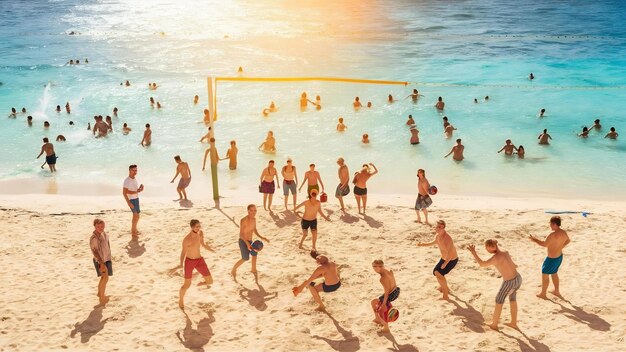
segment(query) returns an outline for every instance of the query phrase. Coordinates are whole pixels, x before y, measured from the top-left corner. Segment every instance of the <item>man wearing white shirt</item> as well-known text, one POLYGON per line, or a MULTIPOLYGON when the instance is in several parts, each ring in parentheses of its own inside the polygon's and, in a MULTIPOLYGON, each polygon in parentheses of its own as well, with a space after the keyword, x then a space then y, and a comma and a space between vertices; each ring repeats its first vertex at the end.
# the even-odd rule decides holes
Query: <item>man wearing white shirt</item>
POLYGON ((129 165, 129 176, 124 180, 123 187, 123 195, 133 215, 132 220, 131 232, 132 236, 138 236, 137 225, 140 215, 140 210, 139 199, 138 194, 143 191, 144 187, 142 183, 140 186, 135 178, 137 172, 137 165, 129 165))

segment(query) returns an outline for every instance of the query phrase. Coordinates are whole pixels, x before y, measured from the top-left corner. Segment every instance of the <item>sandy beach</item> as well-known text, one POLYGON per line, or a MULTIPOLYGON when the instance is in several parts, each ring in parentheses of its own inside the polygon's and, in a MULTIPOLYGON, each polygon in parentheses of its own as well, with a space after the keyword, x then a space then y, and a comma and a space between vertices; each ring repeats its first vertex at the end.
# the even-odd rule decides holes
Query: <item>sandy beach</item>
POLYGON ((1 241, 0 246, 0 307, 0 351, 64 350, 237 351, 244 350, 317 351, 499 351, 624 351, 626 275, 623 240, 626 213, 624 203, 537 199, 474 198, 436 196, 430 220, 444 219, 459 251, 459 265, 447 276, 451 291, 451 302, 441 301, 432 269, 439 257, 437 248, 417 248, 415 243, 433 238, 433 228, 413 223, 412 196, 371 196, 367 218, 357 214, 352 196, 348 199, 349 215, 341 216, 335 203, 325 206, 333 222, 320 221, 318 248, 340 266, 343 286, 335 293, 321 295, 329 314, 314 311, 315 305, 307 291, 294 298, 290 289, 305 280, 316 266, 308 254, 311 241, 305 241, 305 251, 297 248, 300 232, 298 219, 291 212, 257 212, 258 231, 271 240, 259 255, 257 283, 247 262, 240 268, 237 283, 228 275, 233 264, 240 258, 237 244, 239 219, 245 215, 245 203, 259 199, 223 199, 219 210, 211 202, 198 202, 191 208, 181 208, 164 199, 143 199, 139 241, 130 241, 130 215, 121 197, 92 198, 67 196, 3 196, 0 200, 1 241), (501 333, 490 330, 482 324, 490 320, 501 279, 493 267, 484 269, 475 264, 465 246, 474 242, 483 258, 488 257, 481 242, 492 237, 511 253, 524 280, 518 296, 520 332, 502 325, 509 317, 508 302, 504 307, 501 333), (535 297, 540 288, 541 264, 546 251, 526 238, 531 234, 544 238, 549 232, 547 210, 578 210, 592 212, 587 218, 577 214, 563 214, 563 227, 571 237, 560 272, 563 300, 550 295, 546 302, 535 297), (178 290, 182 282, 182 269, 176 269, 182 239, 192 218, 200 219, 209 244, 218 250, 214 253, 203 252, 215 281, 212 287, 197 286, 202 280, 197 272, 187 295, 185 313, 177 307, 178 290), (400 319, 390 325, 392 334, 379 334, 368 303, 382 292, 377 276, 370 267, 373 259, 381 259, 393 270, 402 293, 394 305, 400 312, 400 319), (105 308, 97 307, 96 278, 88 245, 94 217, 105 220, 112 247, 114 273, 106 291, 112 298, 105 308))

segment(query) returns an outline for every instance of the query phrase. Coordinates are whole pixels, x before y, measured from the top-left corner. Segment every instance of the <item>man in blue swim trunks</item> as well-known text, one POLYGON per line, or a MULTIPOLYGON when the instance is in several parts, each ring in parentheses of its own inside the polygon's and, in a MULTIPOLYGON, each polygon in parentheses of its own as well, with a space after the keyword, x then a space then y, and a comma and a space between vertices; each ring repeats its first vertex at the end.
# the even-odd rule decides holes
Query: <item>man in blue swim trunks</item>
POLYGON ((137 165, 134 164, 129 166, 129 176, 124 180, 123 187, 123 195, 132 213, 131 235, 135 237, 139 235, 139 233, 137 229, 137 225, 140 217, 140 207, 139 198, 138 194, 144 190, 143 184, 139 185, 136 179, 137 171, 137 165))
POLYGON ((238 241, 241 254, 241 259, 236 262, 231 272, 234 280, 236 281, 236 272, 239 266, 241 266, 244 262, 248 261, 250 256, 252 256, 252 267, 251 271, 255 276, 257 271, 256 266, 256 262, 259 249, 255 250, 252 246, 253 241, 252 240, 254 234, 267 243, 270 243, 269 239, 262 236, 258 233, 256 226, 256 217, 257 210, 255 204, 249 204, 247 207, 247 216, 243 217, 240 222, 240 232, 239 241, 238 241))
POLYGON ((321 300, 319 293, 321 291, 328 293, 336 291, 341 285, 337 265, 329 260, 326 256, 319 255, 316 251, 311 251, 311 256, 315 259, 319 266, 315 270, 310 277, 299 286, 292 288, 293 294, 297 296, 307 285, 312 295, 318 306, 317 311, 324 311, 325 307, 321 300), (313 281, 321 276, 325 280, 321 283, 317 284, 313 281))
POLYGON ((528 235, 531 240, 539 245, 547 248, 547 256, 543 262, 542 271, 542 290, 536 296, 542 299, 547 299, 546 293, 549 285, 550 277, 551 275, 554 286, 554 291, 550 292, 556 296, 562 298, 562 296, 559 290, 559 282, 558 271, 563 259, 563 255, 562 251, 565 246, 571 242, 566 232, 560 228, 561 224, 561 218, 558 216, 553 216, 550 220, 550 226, 553 232, 548 235, 544 241, 540 240, 532 235, 528 235))
POLYGON ((445 231, 446 223, 442 220, 438 220, 436 228, 436 235, 432 242, 424 243, 418 243, 417 247, 437 245, 441 254, 441 258, 433 270, 433 275, 435 275, 440 286, 439 290, 443 293, 442 299, 448 301, 449 290, 445 276, 458 264, 458 255, 451 236, 445 231))

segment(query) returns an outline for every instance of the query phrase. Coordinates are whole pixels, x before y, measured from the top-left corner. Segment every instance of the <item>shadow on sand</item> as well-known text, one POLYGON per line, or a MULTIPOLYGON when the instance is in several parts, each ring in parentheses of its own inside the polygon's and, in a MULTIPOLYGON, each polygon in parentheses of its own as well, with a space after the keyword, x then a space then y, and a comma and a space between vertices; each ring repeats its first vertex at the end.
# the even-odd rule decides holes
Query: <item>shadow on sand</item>
POLYGON ((179 201, 179 203, 180 207, 185 208, 192 208, 193 206, 193 202, 189 200, 187 200, 183 199, 179 201))
POLYGON ((486 332, 483 326, 484 322, 484 318, 481 313, 472 306, 471 305, 452 294, 449 295, 455 299, 449 301, 455 305, 455 309, 451 312, 455 315, 461 317, 463 322, 467 328, 475 332, 480 333, 486 332), (461 306, 458 302, 462 302, 465 308, 461 306))
POLYGON ((590 328, 594 330, 603 331, 610 331, 612 325, 597 315, 592 313, 588 313, 581 308, 573 305, 570 301, 564 300, 573 308, 569 308, 558 302, 553 300, 548 300, 551 302, 560 306, 561 310, 558 312, 569 318, 578 322, 586 325, 590 328))
POLYGON ((277 227, 281 228, 292 225, 292 224, 296 223, 299 219, 299 217, 294 213, 290 211, 283 211, 280 213, 284 214, 284 218, 281 218, 278 214, 273 211, 270 211, 269 214, 272 219, 275 223, 277 227))
POLYGON ((392 344, 393 348, 388 348, 388 350, 396 352, 419 352, 418 348, 411 344, 405 344, 399 345, 392 333, 380 333, 379 331, 379 335, 381 335, 388 339, 392 344))
POLYGON ((204 347, 210 340, 214 334, 210 324, 214 322, 213 311, 207 312, 207 317, 201 319, 198 323, 196 329, 193 329, 193 324, 187 313, 185 311, 186 324, 181 335, 180 331, 176 332, 177 337, 183 346, 190 350, 199 352, 204 351, 204 347))
POLYGON ((239 224, 235 221, 234 216, 232 217, 227 214, 224 210, 220 208, 220 204, 219 200, 215 200, 215 208, 225 216, 238 228, 239 228, 239 224))
POLYGON ((363 220, 372 228, 379 228, 383 226, 383 223, 373 218, 368 215, 364 214, 362 214, 363 216, 363 220))
POLYGON ((259 284, 257 275, 255 275, 255 281, 258 289, 250 289, 243 287, 239 292, 239 296, 260 311, 264 311, 268 308, 266 302, 277 297, 279 292, 274 292, 272 293, 265 291, 264 287, 259 284))
POLYGON ((100 332, 104 327, 109 318, 102 320, 103 316, 103 311, 104 307, 98 304, 94 309, 84 321, 80 323, 76 323, 73 330, 70 333, 70 337, 74 338, 78 332, 81 336, 81 343, 85 343, 89 342, 90 338, 100 332))
POLYGON ((519 345, 520 351, 525 352, 551 352, 548 346, 536 340, 530 338, 524 333, 520 330, 516 330, 528 341, 528 343, 525 341, 517 337, 507 334, 502 331, 498 331, 504 336, 513 339, 517 341, 519 345))
POLYGON ((343 328, 335 318, 327 312, 324 312, 332 321, 336 328, 338 332, 342 335, 343 339, 341 340, 332 340, 322 336, 314 335, 311 336, 312 338, 325 341, 331 348, 337 351, 348 352, 357 352, 360 348, 360 342, 359 338, 355 336, 352 332, 347 330, 343 328))
POLYGON ((145 243, 139 244, 139 241, 137 237, 133 237, 129 242, 125 248, 130 258, 135 258, 140 256, 145 253, 146 249, 145 247, 145 243))

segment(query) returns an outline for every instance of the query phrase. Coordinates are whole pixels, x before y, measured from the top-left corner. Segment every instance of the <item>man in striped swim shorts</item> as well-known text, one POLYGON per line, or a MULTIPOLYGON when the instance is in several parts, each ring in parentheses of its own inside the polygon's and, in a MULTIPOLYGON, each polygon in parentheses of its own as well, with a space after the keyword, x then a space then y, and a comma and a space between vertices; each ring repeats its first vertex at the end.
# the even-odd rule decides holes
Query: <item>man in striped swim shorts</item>
POLYGON ((511 321, 504 324, 518 330, 517 321, 517 313, 518 309, 517 305, 516 296, 517 291, 521 286, 522 280, 521 276, 516 269, 517 265, 512 260, 508 252, 503 250, 498 247, 497 240, 490 239, 485 242, 485 249, 494 256, 485 261, 479 257, 473 244, 468 245, 469 250, 478 264, 483 267, 494 265, 502 276, 503 282, 499 291, 496 297, 496 304, 492 321, 488 326, 494 330, 498 331, 498 325, 504 302, 507 296, 509 297, 511 314, 511 321))

